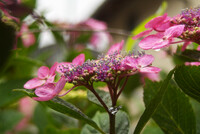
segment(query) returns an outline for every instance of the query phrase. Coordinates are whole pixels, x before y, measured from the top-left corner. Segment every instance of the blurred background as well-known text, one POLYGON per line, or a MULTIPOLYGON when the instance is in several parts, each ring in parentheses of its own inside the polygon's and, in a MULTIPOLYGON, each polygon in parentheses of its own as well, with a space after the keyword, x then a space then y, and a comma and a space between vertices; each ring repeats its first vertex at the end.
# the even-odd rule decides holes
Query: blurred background
MULTIPOLYGON (((69 117, 67 117, 44 106, 29 98, 23 98, 25 95, 18 93, 13 93, 11 89, 23 88, 23 84, 28 80, 36 76, 38 68, 43 65, 50 66, 55 62, 60 62, 64 61, 71 62, 74 57, 81 53, 86 53, 86 59, 95 59, 99 55, 106 52, 111 45, 122 40, 126 40, 124 51, 133 49, 140 50, 137 46, 137 41, 132 41, 131 37, 135 34, 134 29, 138 28, 140 24, 153 15, 157 16, 167 12, 169 16, 173 17, 182 11, 182 9, 193 7, 199 7, 199 0, 166 0, 165 2, 161 0, 35 0, 4 0, 6 6, 10 11, 11 15, 20 18, 20 22, 12 22, 1 14, 0 33, 0 43, 1 43, 0 58, 0 133, 11 134, 41 134, 80 133, 81 129, 85 124, 69 117), (24 32, 21 27, 25 24, 29 27, 24 32), (3 25, 5 21, 9 25, 3 25), (92 18, 99 21, 90 20, 92 18), (28 37, 28 41, 24 40, 28 37), (131 46, 130 48, 126 46, 131 46)), ((128 112, 130 116, 130 132, 133 132, 135 126, 144 109, 143 98, 142 83, 141 76, 137 75, 130 79, 126 89, 120 99, 119 105, 123 105, 123 110, 128 112)), ((92 118, 97 110, 103 111, 101 107, 96 108, 96 106, 87 100, 85 89, 81 90, 76 90, 62 98, 74 104, 92 118)), ((169 70, 174 67, 173 60, 161 51, 157 52, 149 50, 145 53, 152 54, 156 57, 153 65, 161 68, 164 77, 169 70)), ((163 133, 153 122, 144 130, 143 134, 161 134, 163 133)), ((4 7, 0 3, 0 9, 5 14, 4 7)), ((144 30, 143 24, 140 29, 144 30)), ((68 84, 66 88, 71 87, 68 84)))

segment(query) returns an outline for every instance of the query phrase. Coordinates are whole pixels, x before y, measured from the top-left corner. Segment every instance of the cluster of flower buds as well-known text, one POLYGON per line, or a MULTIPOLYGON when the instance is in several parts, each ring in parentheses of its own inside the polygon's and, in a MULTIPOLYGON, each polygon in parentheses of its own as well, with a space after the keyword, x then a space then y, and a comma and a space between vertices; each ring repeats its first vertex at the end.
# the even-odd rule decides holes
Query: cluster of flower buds
POLYGON ((24 88, 29 89, 35 89, 35 94, 39 97, 33 97, 33 99, 40 101, 46 101, 51 99, 56 96, 64 96, 62 95, 58 95, 64 87, 66 82, 69 83, 73 83, 74 87, 73 87, 64 94, 65 95, 75 87, 79 86, 92 86, 92 83, 100 81, 108 83, 112 83, 114 84, 117 79, 121 79, 128 76, 133 75, 138 72, 145 73, 157 73, 161 70, 159 68, 151 66, 154 59, 153 55, 148 55, 143 53, 133 54, 135 53, 122 54, 121 52, 124 42, 124 41, 116 44, 111 47, 105 56, 101 56, 96 60, 87 60, 85 63, 85 55, 83 54, 78 55, 71 63, 68 62, 56 63, 52 66, 50 71, 48 67, 43 66, 39 68, 38 73, 38 77, 30 80, 24 85, 24 88), (60 80, 56 83, 54 82, 55 72, 56 71, 62 74, 60 80))
POLYGON ((139 45, 142 49, 146 50, 151 49, 158 49, 169 46, 171 44, 180 43, 184 43, 182 49, 183 52, 187 46, 193 42, 200 44, 200 22, 199 18, 200 14, 200 8, 194 8, 192 9, 187 9, 183 11, 182 12, 182 13, 172 18, 171 18, 165 14, 163 16, 159 16, 149 21, 145 26, 146 30, 133 37, 133 39, 136 39, 148 35, 147 37, 146 37, 140 41, 139 45), (153 34, 149 35, 151 31, 156 31, 156 34, 153 34), (182 39, 179 41, 173 41, 176 39, 182 39))
POLYGON ((191 9, 187 9, 183 10, 181 14, 178 15, 171 19, 171 22, 176 25, 180 25, 181 24, 185 26, 184 30, 180 37, 181 39, 190 41, 195 42, 199 44, 200 44, 200 8, 193 8, 191 9))

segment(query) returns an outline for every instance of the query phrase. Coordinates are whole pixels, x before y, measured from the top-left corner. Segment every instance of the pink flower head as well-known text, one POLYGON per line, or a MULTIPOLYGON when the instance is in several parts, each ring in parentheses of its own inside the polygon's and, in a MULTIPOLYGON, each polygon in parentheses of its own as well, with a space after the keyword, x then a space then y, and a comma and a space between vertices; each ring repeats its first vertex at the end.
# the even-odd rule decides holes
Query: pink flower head
POLYGON ((119 53, 122 49, 124 44, 124 40, 123 40, 119 43, 117 43, 111 46, 112 47, 108 50, 107 54, 110 54, 116 51, 119 53))
POLYGON ((170 24, 170 19, 167 15, 167 14, 162 15, 164 16, 159 16, 154 18, 148 22, 145 26, 145 28, 146 28, 148 29, 138 34, 131 38, 133 39, 134 39, 134 40, 139 38, 142 37, 146 36, 147 35, 154 30, 158 32, 163 32, 168 28, 170 27, 171 23, 170 24))
POLYGON ((107 26, 105 22, 97 20, 91 18, 82 23, 82 25, 84 25, 88 26, 92 29, 97 30, 103 30, 107 29, 107 26))
POLYGON ((35 94, 39 97, 33 97, 34 100, 41 101, 46 101, 50 100, 60 93, 60 92, 64 87, 66 82, 65 77, 61 77, 59 81, 56 84, 56 85, 52 83, 48 83, 44 85, 37 88, 36 87, 35 94))
POLYGON ((57 72, 61 73, 65 73, 66 71, 66 67, 70 67, 71 69, 71 65, 75 66, 82 65, 84 63, 85 59, 85 55, 83 54, 81 54, 79 55, 72 60, 72 62, 63 62, 59 63, 56 69, 57 72))
POLYGON ((200 62, 185 62, 185 65, 188 66, 199 66, 200 64, 200 62))
POLYGON ((185 25, 176 25, 174 26, 173 26, 167 29, 166 30, 164 33, 159 33, 152 35, 150 35, 146 37, 142 40, 141 41, 139 44, 140 47, 145 50, 152 49, 159 49, 167 46, 172 42, 175 37, 179 37, 182 33, 184 29, 185 25))
POLYGON ((29 32, 29 30, 28 25, 24 23, 25 24, 22 24, 20 32, 18 34, 19 37, 20 35, 24 46, 27 47, 28 47, 34 44, 35 42, 35 37, 33 33, 29 32))
POLYGON ((150 66, 152 63, 154 59, 155 58, 151 55, 143 55, 143 56, 136 58, 129 57, 125 58, 122 62, 122 66, 121 67, 125 69, 136 69, 140 72, 145 73, 157 73, 161 70, 160 69, 156 67, 150 66))
POLYGON ((57 62, 50 68, 52 69, 47 68, 49 67, 43 66, 38 69, 38 77, 34 78, 30 80, 25 83, 24 88, 29 89, 33 89, 43 85, 43 84, 48 83, 53 83, 54 81, 55 75, 56 75, 55 73, 57 66, 58 63, 57 62))

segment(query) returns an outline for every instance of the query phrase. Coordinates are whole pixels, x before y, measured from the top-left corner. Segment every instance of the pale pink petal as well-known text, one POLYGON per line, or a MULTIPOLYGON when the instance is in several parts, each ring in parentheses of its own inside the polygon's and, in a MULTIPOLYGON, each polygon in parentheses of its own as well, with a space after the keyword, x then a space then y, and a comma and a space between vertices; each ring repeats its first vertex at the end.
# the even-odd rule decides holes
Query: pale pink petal
POLYGON ((199 66, 200 64, 200 62, 185 62, 185 65, 190 66, 199 66))
POLYGON ((126 69, 124 70, 129 69, 133 69, 133 68, 137 69, 138 68, 138 64, 137 59, 130 57, 128 57, 124 59, 121 64, 121 68, 126 69))
POLYGON ((39 68, 38 71, 38 78, 40 79, 44 79, 48 77, 49 76, 49 72, 50 72, 49 68, 45 66, 43 66, 39 68))
POLYGON ((147 35, 151 32, 152 32, 153 29, 149 29, 147 30, 146 30, 132 37, 133 40, 135 40, 139 38, 143 37, 147 35))
POLYGON ((105 22, 97 20, 90 18, 92 19, 88 19, 88 20, 84 22, 84 24, 95 30, 103 30, 107 29, 107 26, 105 22))
POLYGON ((54 88, 55 90, 55 85, 53 83, 49 83, 47 84, 46 84, 37 88, 36 87, 35 94, 39 97, 46 97, 54 95, 53 94, 54 88))
POLYGON ((151 55, 145 55, 141 57, 140 57, 137 59, 138 63, 139 66, 144 67, 152 64, 152 63, 154 59, 155 58, 151 55))
POLYGON ((142 77, 144 77, 145 79, 145 77, 151 80, 152 81, 159 81, 160 80, 159 77, 159 73, 142 73, 142 77))
POLYGON ((124 40, 123 40, 119 43, 117 43, 111 46, 112 47, 108 50, 107 54, 110 54, 116 51, 119 52, 122 50, 124 44, 124 40))
POLYGON ((52 76, 56 75, 55 74, 56 68, 57 70, 58 62, 55 62, 54 64, 50 69, 49 75, 52 76))
POLYGON ((83 54, 81 54, 79 55, 73 59, 72 64, 77 65, 82 65, 84 63, 85 59, 85 55, 83 54))
POLYGON ((166 30, 164 33, 164 37, 168 39, 171 38, 177 37, 181 35, 183 32, 185 25, 177 25, 173 26, 167 29, 166 30))
POLYGON ((29 31, 28 24, 27 26, 24 22, 24 24, 22 24, 21 29, 19 35, 21 35, 22 41, 24 46, 27 47, 28 47, 34 44, 36 39, 35 38, 34 34, 29 31))
POLYGON ((198 51, 200 51, 200 44, 197 48, 198 51))
POLYGON ((145 67, 140 69, 139 72, 146 73, 156 73, 160 72, 160 68, 151 66, 152 67, 145 67))
POLYGON ((54 94, 57 94, 55 95, 59 94, 59 93, 64 87, 66 83, 65 77, 61 77, 59 81, 57 82, 55 87, 54 94))
POLYGON ((181 49, 181 51, 185 51, 185 49, 188 48, 186 47, 192 43, 189 41, 184 41, 184 43, 181 49))
POLYGON ((45 80, 43 80, 36 78, 34 78, 30 80, 25 83, 24 86, 25 89, 33 89, 38 87, 44 84, 45 82, 45 80))
POLYGON ((158 25, 159 25, 167 18, 167 14, 166 13, 162 16, 159 16, 154 18, 147 23, 146 22, 145 28, 154 28, 158 25))
POLYGON ((139 44, 139 47, 145 50, 151 49, 157 45, 161 44, 163 41, 162 37, 159 37, 161 36, 156 34, 154 35, 150 35, 141 40, 139 44))

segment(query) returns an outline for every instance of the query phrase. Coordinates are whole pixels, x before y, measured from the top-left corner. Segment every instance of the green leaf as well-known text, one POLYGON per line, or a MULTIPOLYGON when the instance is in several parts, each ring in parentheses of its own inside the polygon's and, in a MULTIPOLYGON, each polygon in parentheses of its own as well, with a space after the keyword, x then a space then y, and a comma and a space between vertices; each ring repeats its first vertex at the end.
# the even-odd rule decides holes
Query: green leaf
POLYGON ((27 63, 37 66, 43 66, 44 64, 42 61, 34 59, 28 57, 22 56, 17 56, 14 58, 12 59, 16 62, 17 61, 18 62, 20 62, 18 61, 27 63))
MULTIPOLYGON (((107 107, 111 107, 112 105, 112 103, 109 92, 106 92, 102 90, 95 89, 95 90, 103 101, 104 101, 107 106, 107 107)), ((103 107, 96 97, 92 92, 88 90, 87 92, 87 96, 88 100, 89 100, 94 103, 103 107)))
MULTIPOLYGON (((75 118, 79 120, 83 120, 84 121, 96 129, 103 134, 105 133, 99 128, 97 124, 86 115, 83 113, 76 107, 70 103, 63 100, 59 98, 56 97, 49 101, 41 102, 39 103, 41 103, 48 106, 56 111, 60 112, 61 113, 65 114, 71 117, 75 118)), ((29 91, 28 90, 28 93, 26 89, 17 89, 14 91, 21 91, 25 93, 31 97, 33 97, 34 94, 29 91)))
POLYGON ((158 107, 161 102, 162 99, 167 89, 167 87, 171 78, 172 78, 173 72, 174 74, 175 69, 174 69, 170 71, 167 77, 163 82, 161 86, 159 88, 158 92, 154 97, 149 104, 140 118, 140 119, 135 129, 134 134, 139 134, 142 130, 143 128, 154 113, 158 107))
MULTIPOLYGON (((129 121, 128 117, 126 113, 122 111, 118 111, 118 113, 116 115, 116 125, 115 123, 116 134, 128 134, 129 130, 129 121)), ((109 133, 109 117, 107 113, 103 113, 97 112, 94 117, 93 119, 100 127, 101 128, 102 128, 104 132, 109 133)), ((81 133, 82 134, 98 134, 98 132, 94 129, 88 125, 85 125, 82 130, 81 133)))
POLYGON ((13 92, 12 89, 18 87, 20 88, 24 86, 22 85, 28 80, 11 80, 1 83, 0 84, 0 108, 8 106, 8 105, 13 103, 20 99, 20 98, 24 97, 24 94, 23 94, 19 92, 13 92))
POLYGON ((40 134, 43 134, 45 130, 45 128, 49 125, 50 125, 49 117, 49 113, 47 112, 47 108, 40 104, 38 104, 35 109, 33 116, 33 121, 34 123, 38 128, 40 132, 40 134))
POLYGON ((175 80, 178 85, 182 90, 185 93, 191 97, 195 99, 199 102, 200 102, 200 66, 186 66, 182 65, 184 66, 179 66, 175 72, 175 80))
MULTIPOLYGON (((196 132, 196 122, 194 113, 191 105, 188 98, 186 97, 184 93, 180 91, 180 89, 175 86, 171 84, 169 84, 166 92, 164 95, 162 100, 160 104, 153 115, 153 118, 155 121, 160 127, 164 132, 166 134, 173 134, 171 133, 178 134, 195 134, 196 132)), ((158 83, 159 82, 153 82, 149 80, 146 80, 145 83, 144 94, 144 98, 145 106, 148 106, 151 101, 158 92, 159 87, 162 85, 162 82, 158 83)))
POLYGON ((196 116, 196 130, 197 132, 195 133, 200 134, 200 116, 199 115, 200 111, 200 107, 199 103, 195 100, 194 99, 190 99, 190 101, 192 105, 194 112, 196 116))
MULTIPOLYGON (((144 27, 146 23, 150 21, 152 19, 163 14, 167 7, 167 2, 165 1, 163 1, 162 4, 154 15, 152 15, 139 24, 136 28, 132 30, 131 35, 136 35, 145 30, 145 27, 144 27)), ((132 50, 134 45, 136 42, 136 40, 134 40, 133 41, 132 36, 128 38, 126 42, 126 43, 125 47, 126 46, 125 50, 128 51, 132 50)))
POLYGON ((18 122, 22 119, 23 115, 19 112, 15 110, 2 110, 4 111, 0 111, 0 133, 2 133, 2 134, 6 132, 8 130, 9 130, 13 129, 15 125, 17 125, 18 122))

